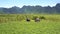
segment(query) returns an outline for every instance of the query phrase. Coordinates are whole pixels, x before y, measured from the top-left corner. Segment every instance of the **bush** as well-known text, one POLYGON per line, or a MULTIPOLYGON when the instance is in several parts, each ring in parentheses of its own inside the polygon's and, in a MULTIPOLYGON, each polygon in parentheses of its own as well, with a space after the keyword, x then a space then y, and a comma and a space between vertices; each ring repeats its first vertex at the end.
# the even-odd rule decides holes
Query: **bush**
POLYGON ((47 19, 43 16, 41 16, 40 19, 47 19))

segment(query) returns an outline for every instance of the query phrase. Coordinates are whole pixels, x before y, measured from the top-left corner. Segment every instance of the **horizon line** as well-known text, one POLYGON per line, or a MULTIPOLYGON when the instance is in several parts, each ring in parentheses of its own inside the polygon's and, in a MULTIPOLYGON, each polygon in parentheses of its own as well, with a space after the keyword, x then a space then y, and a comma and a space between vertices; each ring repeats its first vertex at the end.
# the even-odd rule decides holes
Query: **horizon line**
MULTIPOLYGON (((55 5, 51 6, 49 5, 44 6, 38 5, 24 5, 22 6, 16 6, 17 7, 22 8, 24 6, 37 6, 46 7, 48 6, 53 7, 57 5, 55 5)), ((13 6, 5 7, 7 6, 3 7, 5 6, 0 6, 0 8, 8 8, 15 7, 13 6)))

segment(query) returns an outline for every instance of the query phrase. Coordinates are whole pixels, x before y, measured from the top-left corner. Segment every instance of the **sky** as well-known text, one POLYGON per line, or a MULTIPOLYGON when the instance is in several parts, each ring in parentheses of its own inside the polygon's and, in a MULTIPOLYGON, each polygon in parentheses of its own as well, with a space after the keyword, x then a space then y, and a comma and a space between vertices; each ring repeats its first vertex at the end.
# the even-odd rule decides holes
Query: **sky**
POLYGON ((19 7, 23 7, 24 5, 28 6, 29 5, 34 6, 38 5, 43 6, 52 6, 50 7, 57 5, 55 4, 60 3, 60 0, 0 0, 0 7, 4 7, 9 8, 15 6, 19 7))

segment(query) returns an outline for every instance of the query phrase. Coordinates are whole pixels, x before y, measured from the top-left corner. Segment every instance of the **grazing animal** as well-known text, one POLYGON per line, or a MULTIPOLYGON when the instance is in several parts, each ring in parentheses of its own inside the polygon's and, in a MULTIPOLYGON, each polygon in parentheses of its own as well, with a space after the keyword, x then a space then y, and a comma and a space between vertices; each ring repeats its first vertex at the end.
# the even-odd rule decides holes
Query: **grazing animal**
POLYGON ((40 18, 36 17, 38 18, 35 18, 35 22, 40 22, 40 18))
POLYGON ((25 20, 29 22, 30 20, 30 18, 28 18, 25 20))

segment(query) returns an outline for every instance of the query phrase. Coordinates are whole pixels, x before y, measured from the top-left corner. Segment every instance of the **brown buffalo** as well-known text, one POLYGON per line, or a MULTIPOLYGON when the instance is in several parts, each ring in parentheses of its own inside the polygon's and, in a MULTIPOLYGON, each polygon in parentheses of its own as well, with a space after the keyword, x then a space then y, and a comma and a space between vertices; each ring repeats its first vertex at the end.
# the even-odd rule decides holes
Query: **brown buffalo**
POLYGON ((35 18, 35 22, 40 22, 40 18, 36 17, 38 18, 35 18))

